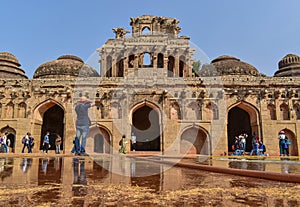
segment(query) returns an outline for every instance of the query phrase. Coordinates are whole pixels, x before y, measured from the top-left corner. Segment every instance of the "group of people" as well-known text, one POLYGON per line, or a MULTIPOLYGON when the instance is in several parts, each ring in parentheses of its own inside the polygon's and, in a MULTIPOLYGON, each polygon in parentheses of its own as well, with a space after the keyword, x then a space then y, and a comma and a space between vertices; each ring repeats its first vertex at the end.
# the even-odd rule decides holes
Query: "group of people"
POLYGON ((235 137, 235 140, 233 145, 232 146, 232 150, 234 150, 235 155, 243 155, 245 153, 246 145, 246 138, 249 136, 245 133, 243 133, 235 137))
POLYGON ((4 153, 9 153, 9 147, 11 143, 10 144, 10 139, 8 139, 8 132, 4 132, 4 133, 0 135, 0 151, 4 153))
MULTIPOLYGON (((22 153, 24 153, 27 147, 28 153, 32 153, 32 149, 35 143, 34 144, 34 139, 31 134, 30 132, 27 132, 25 136, 22 139, 23 148, 22 149, 22 153)), ((50 133, 48 130, 43 138, 42 145, 42 149, 43 153, 49 154, 48 153, 48 151, 51 146, 50 145, 50 133)), ((60 146, 62 142, 62 138, 57 134, 55 134, 56 138, 55 137, 56 153, 59 154, 60 154, 60 146)))
MULTIPOLYGON (((246 142, 248 135, 245 133, 241 133, 241 134, 235 137, 234 143, 232 146, 232 150, 234 151, 234 155, 243 155, 245 154, 246 146, 246 142)), ((265 155, 266 149, 265 145, 263 143, 256 134, 257 133, 254 133, 252 139, 252 144, 251 142, 252 148, 250 154, 251 155, 256 155, 261 156, 265 155)))

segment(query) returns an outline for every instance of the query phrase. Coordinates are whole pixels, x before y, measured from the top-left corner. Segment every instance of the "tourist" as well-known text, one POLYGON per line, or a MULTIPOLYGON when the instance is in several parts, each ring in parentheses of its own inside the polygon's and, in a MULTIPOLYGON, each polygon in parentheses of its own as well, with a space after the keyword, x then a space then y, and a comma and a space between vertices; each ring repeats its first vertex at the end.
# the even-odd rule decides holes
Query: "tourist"
POLYGON ((132 132, 131 138, 130 142, 131 141, 132 152, 133 151, 137 150, 136 149, 136 135, 135 137, 134 132, 132 132))
POLYGON ((246 147, 246 138, 249 136, 245 133, 240 135, 239 136, 239 141, 241 149, 240 147, 240 149, 244 151, 245 151, 246 147))
POLYGON ((30 149, 29 153, 32 153, 32 149, 35 143, 34 144, 34 139, 29 132, 29 149, 30 149))
POLYGON ((262 141, 259 141, 259 155, 264 155, 265 151, 266 153, 266 148, 262 141))
POLYGON ((126 154, 126 147, 127 141, 124 139, 126 139, 126 135, 122 135, 122 138, 119 142, 120 147, 119 152, 120 153, 126 154))
POLYGON ((44 137, 43 144, 43 152, 47 152, 45 153, 48 154, 48 150, 51 146, 50 147, 50 142, 49 135, 51 134, 47 131, 44 137))
POLYGON ((257 132, 254 132, 252 138, 252 149, 250 153, 250 155, 253 155, 254 151, 256 155, 259 155, 259 138, 256 133, 257 132))
POLYGON ((3 136, 2 137, 2 144, 4 148, 4 152, 7 153, 9 152, 9 147, 8 149, 9 142, 8 144, 9 140, 7 138, 8 132, 5 132, 3 136))
POLYGON ((62 138, 57 134, 56 135, 55 144, 56 148, 56 152, 55 150, 56 154, 60 154, 60 146, 62 142, 62 138))
POLYGON ((278 136, 279 142, 280 156, 282 156, 286 155, 286 150, 284 150, 285 141, 286 135, 285 137, 285 133, 282 129, 282 131, 280 131, 278 136))
POLYGON ((283 148, 284 154, 284 155, 289 156, 289 146, 291 143, 288 139, 287 135, 286 137, 285 135, 284 144, 284 148, 283 146, 284 150, 283 148))
POLYGON ((80 152, 78 152, 82 155, 87 155, 85 151, 86 140, 89 133, 90 121, 89 117, 88 116, 88 109, 93 106, 95 106, 95 104, 93 103, 85 97, 83 97, 85 96, 81 97, 75 108, 76 114, 77 114, 76 127, 76 138, 77 136, 80 142, 81 139, 80 146, 80 152))
POLYGON ((30 134, 28 131, 26 134, 22 139, 23 147, 22 152, 23 154, 25 149, 27 146, 28 152, 29 154, 31 150, 30 147, 29 143, 30 137, 29 139, 30 134))

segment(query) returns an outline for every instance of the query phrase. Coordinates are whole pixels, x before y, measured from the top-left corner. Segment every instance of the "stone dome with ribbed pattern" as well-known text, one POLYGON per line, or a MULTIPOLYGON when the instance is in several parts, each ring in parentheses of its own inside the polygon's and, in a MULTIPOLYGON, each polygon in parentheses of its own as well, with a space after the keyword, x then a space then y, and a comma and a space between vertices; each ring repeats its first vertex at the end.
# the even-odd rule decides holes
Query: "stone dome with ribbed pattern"
POLYGON ((215 59, 211 61, 211 64, 203 66, 199 73, 200 76, 206 77, 215 76, 236 75, 238 75, 261 76, 258 70, 253 66, 245 62, 241 61, 237 58, 232 56, 220 56, 215 59))
POLYGON ((274 76, 281 77, 298 76, 300 76, 300 57, 297 55, 293 54, 289 54, 287 55, 279 61, 278 66, 279 70, 275 72, 274 76))
POLYGON ((84 61, 80 58, 76 56, 72 55, 62 55, 55 60, 47 62, 39 66, 35 72, 33 78, 56 78, 89 77, 98 77, 99 75, 95 69, 84 63, 84 61))
POLYGON ((16 79, 23 79, 23 78, 27 79, 27 77, 24 70, 21 69, 20 66, 18 59, 12 54, 7 52, 0 52, 0 74, 1 78, 16 79))

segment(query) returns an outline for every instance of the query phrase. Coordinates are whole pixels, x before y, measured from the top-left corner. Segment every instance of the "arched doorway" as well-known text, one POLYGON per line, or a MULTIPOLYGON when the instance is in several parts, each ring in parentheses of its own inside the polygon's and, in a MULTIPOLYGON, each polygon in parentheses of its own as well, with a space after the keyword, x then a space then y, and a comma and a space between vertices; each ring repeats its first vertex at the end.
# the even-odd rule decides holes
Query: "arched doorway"
POLYGON ((147 105, 143 105, 143 106, 135 110, 132 115, 132 132, 136 135, 137 139, 136 147, 136 151, 160 151, 160 126, 159 115, 158 111, 153 108, 152 108, 147 105))
POLYGON ((43 122, 41 131, 41 135, 40 150, 42 149, 43 139, 43 138, 47 131, 51 132, 50 133, 50 150, 55 150, 55 144, 56 134, 60 135, 62 139, 61 150, 63 150, 64 134, 64 111, 60 106, 55 104, 44 112, 43 117, 43 122))
POLYGON ((86 150, 89 153, 105 153, 109 154, 110 152, 111 144, 110 146, 111 140, 111 136, 108 130, 108 129, 105 128, 97 125, 98 126, 92 126, 90 129, 89 135, 87 139, 86 150))
POLYGON ((210 155, 210 148, 208 134, 202 129, 198 127, 192 127, 187 129, 181 134, 180 145, 180 153, 183 154, 195 154, 206 155, 210 155))
POLYGON ((280 131, 284 131, 286 136, 291 143, 291 145, 289 145, 288 152, 289 155, 292 156, 296 156, 300 155, 298 153, 298 145, 297 140, 295 135, 291 130, 287 129, 284 129, 280 131))
POLYGON ((248 136, 246 139, 246 152, 250 152, 252 148, 252 144, 251 143, 252 139, 252 135, 254 132, 259 135, 259 127, 257 115, 257 112, 254 107, 249 104, 242 102, 240 102, 240 103, 231 108, 228 112, 228 123, 227 127, 228 147, 228 151, 232 151, 231 147, 234 143, 236 135, 237 136, 245 132, 248 136))
POLYGON ((97 153, 103 153, 104 149, 103 149, 104 147, 103 146, 104 142, 102 134, 96 134, 94 137, 94 152, 97 153))
POLYGON ((16 131, 12 128, 8 126, 5 127, 0 130, 1 134, 2 133, 8 132, 7 139, 8 139, 10 143, 8 147, 9 147, 9 152, 15 152, 15 148, 16 136, 16 131))

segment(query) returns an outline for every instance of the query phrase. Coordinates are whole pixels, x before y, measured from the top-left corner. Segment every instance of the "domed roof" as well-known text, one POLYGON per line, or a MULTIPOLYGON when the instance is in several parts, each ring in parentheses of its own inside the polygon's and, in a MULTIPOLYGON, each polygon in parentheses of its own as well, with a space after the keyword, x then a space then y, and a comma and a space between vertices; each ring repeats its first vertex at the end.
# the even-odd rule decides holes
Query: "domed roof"
POLYGON ((39 66, 35 72, 33 78, 59 78, 82 77, 98 77, 99 75, 96 70, 93 69, 93 68, 86 64, 84 64, 84 61, 80 58, 76 56, 72 55, 62 55, 55 60, 47 62, 39 66))
POLYGON ((215 76, 234 75, 243 75, 256 76, 260 76, 260 74, 257 69, 253 66, 245 62, 241 61, 237 58, 232 56, 220 56, 215 59, 211 61, 211 64, 203 66, 199 73, 199 75, 204 77, 207 76, 215 76))
POLYGON ((278 66, 279 70, 275 72, 274 76, 280 77, 291 76, 300 76, 300 58, 298 55, 292 54, 287 54, 283 59, 279 61, 278 66))
POLYGON ((3 78, 14 78, 12 79, 26 78, 27 80, 27 76, 25 74, 24 70, 23 70, 19 67, 21 66, 18 61, 18 60, 13 54, 6 52, 0 52, 0 77, 3 78))

